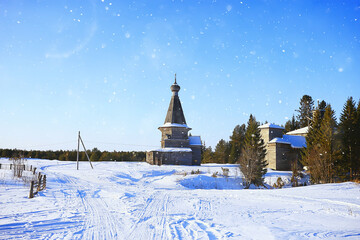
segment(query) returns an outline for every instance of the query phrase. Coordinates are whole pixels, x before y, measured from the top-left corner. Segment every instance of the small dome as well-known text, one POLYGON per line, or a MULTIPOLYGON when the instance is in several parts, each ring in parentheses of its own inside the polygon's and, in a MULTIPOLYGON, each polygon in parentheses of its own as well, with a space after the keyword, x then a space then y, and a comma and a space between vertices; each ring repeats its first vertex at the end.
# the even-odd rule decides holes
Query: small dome
POLYGON ((176 83, 173 84, 173 86, 172 84, 170 88, 172 92, 179 92, 180 88, 180 86, 176 83))
POLYGON ((175 82, 174 83, 170 88, 172 92, 177 92, 175 93, 179 92, 180 88, 181 87, 177 84, 176 79, 176 73, 175 76, 175 82))

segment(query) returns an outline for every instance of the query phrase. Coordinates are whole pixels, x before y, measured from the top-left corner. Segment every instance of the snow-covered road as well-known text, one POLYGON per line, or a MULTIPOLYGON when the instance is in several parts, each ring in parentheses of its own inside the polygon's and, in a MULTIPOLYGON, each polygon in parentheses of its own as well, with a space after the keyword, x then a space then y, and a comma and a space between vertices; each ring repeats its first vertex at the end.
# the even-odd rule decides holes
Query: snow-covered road
MULTIPOLYGON (((225 165, 231 170, 229 179, 219 176, 215 178, 210 176, 216 171, 220 173, 223 166, 211 164, 199 167, 179 166, 151 166, 146 163, 112 162, 94 163, 94 170, 85 162, 80 164, 80 170, 76 171, 76 163, 44 160, 29 160, 29 164, 38 166, 48 179, 48 188, 32 199, 28 199, 28 188, 18 184, 10 184, 5 181, 0 181, 0 239, 182 239, 336 239, 360 239, 360 186, 353 183, 330 184, 271 190, 244 190, 239 183, 238 172, 235 165, 225 165), (198 170, 202 171, 200 175, 178 174, 184 171, 198 170)), ((276 171, 268 175, 274 177, 276 171)), ((281 177, 285 173, 277 173, 281 177)))

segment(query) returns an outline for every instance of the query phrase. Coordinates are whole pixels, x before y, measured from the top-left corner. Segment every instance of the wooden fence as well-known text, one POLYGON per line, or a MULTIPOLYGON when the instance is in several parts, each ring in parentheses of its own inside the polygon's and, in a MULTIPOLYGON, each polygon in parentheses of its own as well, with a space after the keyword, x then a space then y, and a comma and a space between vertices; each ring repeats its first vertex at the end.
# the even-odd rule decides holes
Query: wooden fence
MULTIPOLYGON (((33 198, 38 192, 43 190, 46 189, 46 175, 41 173, 42 172, 38 172, 36 180, 31 181, 30 183, 30 187, 29 198, 33 198)), ((4 164, 0 163, 0 169, 9 170, 13 170, 17 176, 19 171, 31 171, 34 176, 36 173, 37 168, 35 167, 23 164, 22 165, 10 164, 4 164)))
POLYGON ((33 170, 37 168, 35 168, 34 169, 32 165, 27 165, 23 164, 19 165, 11 164, 6 164, 0 163, 0 169, 9 170, 14 170, 16 168, 23 169, 21 170, 28 171, 35 171, 33 170))
POLYGON ((46 189, 46 175, 42 175, 39 171, 37 181, 31 181, 30 188, 29 198, 33 198, 38 192, 43 190, 46 189))

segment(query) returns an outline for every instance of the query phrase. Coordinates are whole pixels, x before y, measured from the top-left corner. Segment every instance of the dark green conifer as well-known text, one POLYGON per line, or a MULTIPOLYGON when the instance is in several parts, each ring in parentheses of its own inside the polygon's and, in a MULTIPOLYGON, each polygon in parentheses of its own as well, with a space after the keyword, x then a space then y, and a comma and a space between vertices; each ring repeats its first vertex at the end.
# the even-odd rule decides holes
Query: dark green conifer
POLYGON ((214 161, 214 154, 212 150, 211 146, 207 147, 205 147, 202 153, 202 163, 213 163, 214 161))
POLYGON ((238 125, 234 128, 232 136, 230 138, 230 142, 231 148, 230 152, 229 161, 230 163, 234 163, 238 162, 239 158, 241 154, 242 147, 244 143, 246 126, 245 124, 240 125, 242 126, 238 125))
POLYGON ((230 150, 230 146, 229 142, 225 141, 226 140, 221 139, 218 143, 215 148, 214 157, 214 161, 217 163, 228 163, 229 161, 230 150))
POLYGON ((345 174, 349 173, 351 178, 354 173, 359 173, 359 154, 358 150, 360 141, 359 140, 359 114, 355 106, 355 102, 352 97, 349 97, 346 102, 343 108, 340 118, 339 126, 339 130, 341 142, 341 157, 342 155, 341 164, 341 168, 345 174))
POLYGON ((250 115, 245 134, 244 146, 240 158, 240 168, 244 176, 244 182, 245 188, 249 188, 250 184, 262 185, 264 180, 263 176, 267 171, 266 167, 267 165, 265 158, 266 151, 264 142, 260 135, 259 123, 256 120, 252 115, 250 115))
POLYGON ((298 120, 301 128, 308 126, 310 126, 309 125, 311 121, 314 102, 311 96, 307 95, 305 95, 301 98, 300 103, 300 108, 296 111, 300 113, 299 114, 297 117, 298 120))
POLYGON ((335 152, 334 144, 335 140, 335 136, 334 133, 336 125, 335 114, 331 107, 331 105, 327 105, 324 114, 321 118, 322 113, 318 107, 315 112, 306 138, 307 146, 303 151, 302 164, 306 166, 310 173, 311 177, 311 181, 314 183, 327 183, 332 181, 334 174, 335 152))
POLYGON ((300 128, 300 125, 298 121, 296 120, 294 115, 293 115, 291 120, 288 120, 285 125, 285 132, 289 132, 300 128))

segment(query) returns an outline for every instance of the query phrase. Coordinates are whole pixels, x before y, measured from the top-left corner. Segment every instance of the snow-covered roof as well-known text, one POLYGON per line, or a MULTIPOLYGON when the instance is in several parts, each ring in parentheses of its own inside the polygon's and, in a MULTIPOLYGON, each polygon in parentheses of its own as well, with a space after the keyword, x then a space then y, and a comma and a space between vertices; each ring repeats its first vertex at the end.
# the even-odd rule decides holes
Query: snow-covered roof
POLYGON ((306 134, 308 133, 309 127, 303 127, 305 128, 296 129, 298 130, 291 131, 285 134, 289 135, 293 135, 306 134))
POLYGON ((285 129, 285 128, 278 125, 267 123, 258 127, 261 128, 274 128, 281 129, 285 129))
POLYGON ((305 137, 301 136, 291 135, 283 135, 283 137, 281 138, 276 138, 272 139, 269 143, 276 143, 291 144, 291 147, 294 148, 301 148, 306 147, 306 141, 305 137))
POLYGON ((159 149, 153 150, 151 151, 166 152, 192 152, 191 148, 161 148, 159 149))
POLYGON ((171 123, 168 122, 163 125, 160 127, 181 127, 190 128, 185 124, 171 123))
POLYGON ((189 136, 189 144, 193 146, 195 145, 199 146, 203 145, 201 144, 201 140, 200 136, 189 136))

